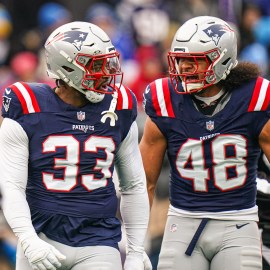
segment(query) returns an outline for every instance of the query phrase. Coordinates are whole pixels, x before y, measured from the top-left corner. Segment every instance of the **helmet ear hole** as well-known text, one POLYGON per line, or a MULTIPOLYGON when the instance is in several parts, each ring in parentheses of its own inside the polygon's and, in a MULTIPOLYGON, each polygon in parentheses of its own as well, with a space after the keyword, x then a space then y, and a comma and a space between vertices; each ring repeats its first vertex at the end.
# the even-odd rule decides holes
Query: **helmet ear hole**
POLYGON ((71 68, 66 66, 62 66, 62 68, 68 72, 73 72, 75 70, 71 68))
POLYGON ((231 59, 232 58, 227 58, 226 60, 222 62, 222 65, 227 65, 227 64, 231 59))

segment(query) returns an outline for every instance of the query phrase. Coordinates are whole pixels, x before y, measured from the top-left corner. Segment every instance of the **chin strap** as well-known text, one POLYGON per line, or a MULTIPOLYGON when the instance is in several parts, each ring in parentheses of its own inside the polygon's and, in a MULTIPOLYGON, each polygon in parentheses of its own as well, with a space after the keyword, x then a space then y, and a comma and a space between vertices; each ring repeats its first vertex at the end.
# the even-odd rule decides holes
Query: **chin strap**
POLYGON ((113 91, 115 92, 112 94, 113 99, 112 97, 111 103, 109 109, 110 110, 104 111, 100 114, 103 115, 101 119, 101 122, 104 123, 106 122, 107 118, 110 118, 110 126, 115 126, 115 123, 118 119, 118 117, 116 113, 115 112, 116 107, 117 103, 118 94, 117 91, 113 91))

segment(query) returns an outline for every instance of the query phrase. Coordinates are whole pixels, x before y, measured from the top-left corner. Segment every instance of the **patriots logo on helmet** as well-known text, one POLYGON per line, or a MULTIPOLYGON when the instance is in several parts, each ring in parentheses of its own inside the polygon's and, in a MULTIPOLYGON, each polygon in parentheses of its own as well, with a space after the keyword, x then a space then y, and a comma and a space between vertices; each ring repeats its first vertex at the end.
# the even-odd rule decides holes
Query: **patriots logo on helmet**
POLYGON ((208 36, 209 37, 213 40, 216 46, 218 45, 219 41, 223 34, 224 34, 229 31, 231 32, 234 31, 227 26, 219 24, 215 24, 217 25, 213 25, 204 30, 203 30, 208 36))
POLYGON ((85 41, 88 34, 87 32, 78 31, 76 30, 71 30, 73 31, 68 31, 60 34, 53 38, 47 45, 48 45, 54 42, 62 40, 60 41, 63 41, 68 42, 72 44, 76 47, 78 51, 80 51, 83 43, 85 41))

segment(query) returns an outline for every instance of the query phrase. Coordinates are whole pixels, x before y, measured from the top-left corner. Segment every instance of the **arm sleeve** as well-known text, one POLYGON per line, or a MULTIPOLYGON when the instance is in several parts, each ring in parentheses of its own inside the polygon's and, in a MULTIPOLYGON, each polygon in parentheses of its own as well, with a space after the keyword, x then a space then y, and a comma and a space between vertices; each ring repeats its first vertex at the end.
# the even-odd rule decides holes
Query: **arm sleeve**
POLYGON ((265 194, 270 194, 270 184, 266 179, 256 178, 257 188, 257 190, 265 194))
POLYGON ((3 196, 3 209, 6 219, 16 236, 21 240, 36 233, 32 225, 30 210, 26 198, 25 191, 27 182, 28 168, 28 159, 29 155, 28 146, 28 138, 22 127, 15 121, 6 117, 2 123, 0 131, 0 185, 3 196))
POLYGON ((149 218, 149 201, 146 189, 146 179, 141 156, 138 145, 138 130, 136 122, 134 121, 126 138, 121 144, 116 156, 116 169, 118 174, 120 191, 121 193, 121 199, 120 208, 122 217, 126 232, 127 242, 127 253, 132 252, 143 253, 144 249, 144 242, 148 226, 149 218))

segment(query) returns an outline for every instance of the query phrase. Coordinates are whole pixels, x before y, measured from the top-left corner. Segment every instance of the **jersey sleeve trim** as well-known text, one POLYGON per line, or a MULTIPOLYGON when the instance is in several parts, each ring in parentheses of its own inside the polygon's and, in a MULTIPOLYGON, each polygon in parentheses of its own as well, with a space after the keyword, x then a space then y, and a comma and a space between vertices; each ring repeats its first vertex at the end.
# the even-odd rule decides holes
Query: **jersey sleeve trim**
POLYGON ((21 82, 17 82, 10 86, 10 87, 14 92, 18 98, 22 106, 23 112, 25 114, 40 112, 40 108, 38 104, 37 100, 31 88, 25 83, 21 82))
POLYGON ((150 84, 151 91, 152 95, 153 105, 155 111, 158 116, 165 116, 173 118, 175 118, 175 116, 172 105, 169 87, 168 80, 166 79, 158 79, 152 84, 150 84))
POLYGON ((269 104, 270 98, 270 86, 269 81, 261 77, 259 77, 256 82, 251 100, 249 105, 248 112, 255 111, 262 111, 266 110, 269 104))
POLYGON ((132 96, 131 92, 122 85, 119 87, 121 88, 117 87, 118 97, 117 106, 117 110, 120 110, 127 109, 131 110, 133 105, 132 96))

